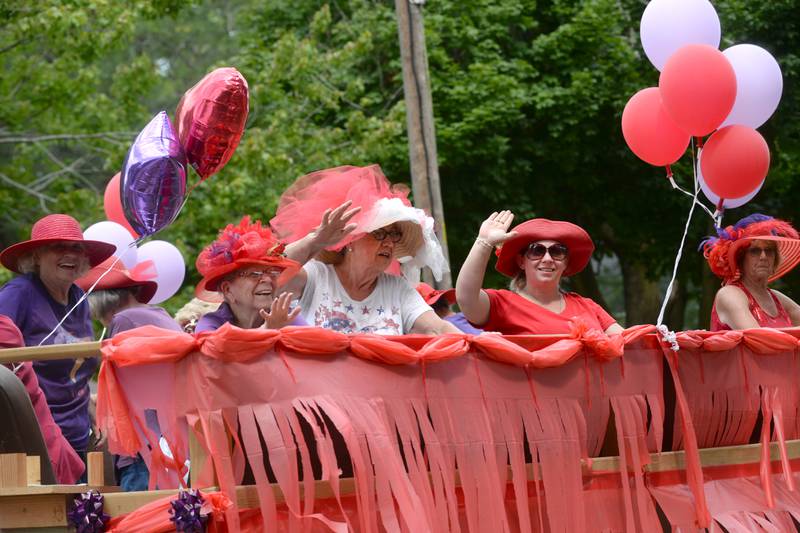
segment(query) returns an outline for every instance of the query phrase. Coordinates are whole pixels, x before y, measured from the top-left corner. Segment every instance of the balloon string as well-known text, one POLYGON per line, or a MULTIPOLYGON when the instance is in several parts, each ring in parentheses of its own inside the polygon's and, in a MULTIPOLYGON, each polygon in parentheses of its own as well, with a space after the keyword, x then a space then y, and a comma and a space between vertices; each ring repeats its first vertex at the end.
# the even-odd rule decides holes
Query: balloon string
POLYGON ((692 146, 693 168, 695 188, 694 196, 680 188, 681 191, 690 195, 693 199, 688 215, 680 245, 675 258, 672 275, 671 279, 666 290, 658 316, 656 326, 662 326, 666 307, 672 293, 683 250, 694 210, 696 205, 700 205, 705 208, 703 204, 696 199, 699 191, 699 184, 697 177, 696 160, 694 156, 694 146, 692 146))
MULTIPOLYGON (((99 283, 113 268, 121 259, 122 253, 119 257, 118 255, 113 262, 99 277, 64 316, 51 332, 39 342, 38 346, 41 346, 45 342, 57 331, 58 331, 67 318, 71 315, 78 306, 85 301, 99 283)), ((143 239, 145 237, 141 237, 127 246, 130 248, 136 245, 136 243, 143 239)))

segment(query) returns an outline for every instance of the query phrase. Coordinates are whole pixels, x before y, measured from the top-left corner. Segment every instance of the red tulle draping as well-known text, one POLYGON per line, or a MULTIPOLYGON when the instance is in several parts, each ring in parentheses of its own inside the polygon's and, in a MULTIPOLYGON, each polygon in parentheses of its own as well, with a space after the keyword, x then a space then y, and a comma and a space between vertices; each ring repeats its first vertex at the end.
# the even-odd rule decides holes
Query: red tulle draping
POLYGON ((231 531, 247 529, 249 523, 278 524, 277 530, 440 531, 645 531, 659 529, 654 501, 679 501, 674 515, 685 522, 688 511, 695 527, 746 519, 721 514, 700 467, 698 447, 747 443, 760 413, 765 419, 762 443, 775 438, 781 444, 783 480, 774 479, 768 454, 762 461, 759 483, 767 509, 778 509, 795 487, 783 441, 798 437, 797 339, 791 330, 752 330, 736 332, 681 332, 676 337, 681 350, 673 353, 653 334, 654 326, 638 326, 611 337, 576 324, 569 335, 516 337, 456 335, 388 337, 344 334, 315 328, 288 327, 281 330, 242 330, 230 325, 194 336, 145 327, 104 342, 97 417, 108 433, 112 451, 132 454, 144 449, 147 461, 156 461, 152 483, 167 489, 180 471, 190 430, 205 448, 222 494, 234 502, 218 511, 231 531), (663 363, 665 356, 677 391, 675 444, 687 450, 687 468, 679 495, 656 493, 644 471, 652 453, 660 451, 664 422, 663 363), (591 458, 611 442, 619 451, 622 471, 611 475, 591 471, 591 458), (237 510, 234 491, 247 475, 258 490, 259 510, 237 510), (159 435, 147 423, 147 412, 156 412, 159 432, 178 458, 152 457, 146 451, 158 448, 159 435), (314 478, 328 481, 333 497, 314 500, 314 478), (354 495, 341 494, 341 470, 356 483, 354 495), (276 503, 270 483, 279 485, 286 502, 276 503), (607 440, 606 429, 613 412, 613 435, 607 440), (536 481, 528 480, 531 467, 536 481))

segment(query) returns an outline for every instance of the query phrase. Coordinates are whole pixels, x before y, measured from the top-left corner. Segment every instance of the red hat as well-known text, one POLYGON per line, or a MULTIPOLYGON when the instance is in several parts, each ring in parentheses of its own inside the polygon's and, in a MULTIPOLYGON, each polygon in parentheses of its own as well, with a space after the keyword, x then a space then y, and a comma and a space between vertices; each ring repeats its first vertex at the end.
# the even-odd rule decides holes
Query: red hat
POLYGON ((770 277, 768 281, 774 281, 792 270, 800 261, 800 235, 788 222, 761 214, 753 214, 740 220, 736 224, 717 230, 717 237, 709 237, 701 243, 701 247, 713 273, 728 283, 737 280, 741 275, 737 259, 741 252, 749 247, 753 240, 767 240, 776 242, 778 250, 779 261, 774 273, 770 277))
POLYGON ((128 271, 120 261, 116 261, 113 256, 93 268, 83 277, 76 281, 77 285, 86 291, 100 278, 94 290, 101 290, 139 287, 135 298, 141 303, 148 303, 157 291, 158 285, 154 279, 157 275, 153 261, 144 261, 136 265, 133 270, 128 271))
POLYGON ((450 305, 454 304, 456 300, 455 291, 454 289, 442 290, 437 290, 426 283, 422 282, 416 286, 416 291, 420 294, 428 305, 434 305, 440 298, 444 297, 450 305))
POLYGON ((218 238, 201 252, 196 262, 196 266, 203 278, 197 286, 195 292, 198 298, 208 301, 219 301, 219 284, 225 276, 246 266, 257 265, 272 267, 279 267, 285 269, 276 282, 278 286, 285 284, 299 271, 301 265, 283 255, 284 245, 278 241, 268 227, 262 225, 261 220, 251 224, 249 216, 245 216, 237 227, 230 224, 220 232, 218 238))
POLYGON ((111 256, 116 249, 115 245, 99 241, 86 240, 77 221, 73 217, 63 214, 53 214, 43 217, 34 224, 31 231, 31 239, 10 246, 0 253, 0 263, 10 270, 19 273, 18 266, 18 260, 28 252, 45 245, 61 242, 80 242, 84 247, 90 266, 95 266, 111 256))
POLYGON ((24 345, 24 339, 21 332, 10 318, 4 315, 0 315, 0 349, 23 347, 24 345))
POLYGON ((594 250, 593 242, 587 232, 577 225, 563 221, 554 221, 542 218, 537 218, 521 223, 511 230, 519 234, 503 243, 496 253, 498 257, 495 270, 510 277, 516 276, 520 271, 516 258, 530 243, 545 240, 551 240, 559 242, 568 248, 568 264, 563 276, 570 276, 578 273, 586 267, 594 250))

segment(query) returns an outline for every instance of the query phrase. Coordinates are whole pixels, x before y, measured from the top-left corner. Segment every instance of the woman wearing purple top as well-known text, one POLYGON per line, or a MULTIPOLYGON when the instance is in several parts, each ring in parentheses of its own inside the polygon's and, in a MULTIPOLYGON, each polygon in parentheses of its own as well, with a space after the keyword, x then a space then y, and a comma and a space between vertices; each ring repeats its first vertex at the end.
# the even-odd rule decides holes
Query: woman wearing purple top
POLYGON ((294 276, 300 268, 300 264, 283 256, 283 245, 277 241, 272 232, 259 221, 252 223, 246 215, 237 226, 229 225, 221 231, 217 239, 202 251, 197 260, 196 265, 203 278, 196 288, 197 297, 206 301, 223 301, 218 309, 200 318, 195 329, 197 333, 216 330, 227 322, 244 329, 263 328, 278 329, 286 325, 307 325, 299 316, 300 307, 291 308, 291 293, 284 293, 275 298, 278 288, 294 276))
MULTIPOLYGON (((74 282, 86 272, 112 255, 116 247, 107 243, 85 240, 77 221, 68 215, 52 214, 41 219, 33 225, 30 240, 15 244, 0 252, 0 263, 19 275, 0 288, 0 314, 10 317, 23 334, 26 346, 61 344, 90 341, 94 338, 88 302, 82 301, 67 317, 68 313, 85 294, 74 282)), ((33 367, 54 419, 71 446, 81 455, 86 453, 89 443, 91 423, 89 413, 90 392, 88 382, 99 364, 95 358, 33 362, 33 367)))
POLYGON ((457 313, 453 311, 451 306, 456 302, 455 289, 441 290, 436 290, 426 283, 422 282, 417 285, 416 290, 432 308, 437 315, 452 324, 460 330, 465 333, 477 335, 483 333, 483 330, 476 328, 470 324, 461 312, 457 313))
MULTIPOLYGON (((82 289, 87 290, 94 285, 94 291, 88 296, 93 316, 109 330, 109 338, 124 331, 150 325, 178 332, 183 330, 162 307, 148 305, 158 287, 157 283, 151 279, 156 275, 151 261, 140 263, 130 271, 126 270, 119 261, 110 258, 92 269, 87 274, 76 282, 82 289)), ((149 472, 141 457, 120 456, 116 462, 118 483, 124 491, 142 491, 148 489, 149 472)))

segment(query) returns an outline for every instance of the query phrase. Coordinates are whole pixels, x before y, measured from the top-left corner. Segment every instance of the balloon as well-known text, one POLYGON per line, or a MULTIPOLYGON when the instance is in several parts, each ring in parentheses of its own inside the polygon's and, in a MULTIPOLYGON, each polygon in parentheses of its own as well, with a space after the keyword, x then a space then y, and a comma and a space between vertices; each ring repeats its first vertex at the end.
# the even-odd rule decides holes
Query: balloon
POLYGON ((203 180, 217 172, 229 161, 238 145, 243 134, 248 112, 248 84, 242 75, 234 68, 220 68, 211 72, 185 93, 178 105, 176 112, 176 125, 181 144, 185 149, 189 162, 203 180))
POLYGON ((186 191, 186 158, 166 114, 163 110, 155 116, 138 135, 126 156, 121 177, 121 196, 123 209, 127 220, 135 231, 142 236, 149 236, 159 231, 171 223, 177 216, 182 206, 186 191))
POLYGON ((683 47, 669 58, 660 76, 659 87, 665 109, 680 127, 693 136, 704 136, 714 131, 730 113, 736 97, 736 76, 730 63, 720 51, 708 45, 692 44, 683 47))
POLYGON ((174 245, 165 241, 155 240, 142 245, 138 251, 138 258, 140 262, 151 260, 154 264, 158 275, 155 280, 158 284, 158 289, 149 302, 151 304, 158 304, 168 299, 178 292, 183 282, 185 274, 185 262, 179 250, 174 245))
POLYGON ((104 195, 104 211, 109 221, 115 222, 125 227, 134 238, 138 238, 139 236, 130 225, 125 217, 120 196, 120 173, 117 173, 111 178, 106 187, 104 195))
MULTIPOLYGON (((698 160, 697 177, 701 190, 708 200, 716 207, 719 203, 720 197, 712 192, 706 183, 701 170, 702 158, 702 149, 699 155, 698 153, 698 160)), ((746 204, 751 200, 759 193, 765 182, 765 180, 763 180, 754 191, 747 195, 740 198, 730 199, 724 199, 723 204, 723 208, 728 209, 736 208, 746 204)))
POLYGON ((759 133, 750 127, 738 125, 732 125, 718 130, 708 140, 702 150, 701 170, 707 185, 712 192, 722 198, 740 198, 753 192, 766 177, 769 167, 770 157, 767 143, 759 133))
POLYGON ((656 166, 663 166, 671 164, 678 160, 685 151, 690 140, 690 135, 679 128, 663 108, 659 88, 645 88, 635 94, 626 105, 622 115, 622 131, 626 142, 635 155, 646 162, 656 166))
POLYGON ((125 268, 130 269, 138 263, 136 246, 133 246, 134 239, 130 232, 124 227, 116 222, 108 221, 103 221, 92 225, 84 231, 84 238, 109 243, 117 246, 113 256, 119 257, 125 268))
POLYGON ((775 111, 781 98, 783 83, 781 69, 777 62, 771 54, 762 48, 751 44, 739 44, 726 49, 723 53, 731 64, 735 72, 737 83, 737 93, 735 102, 732 110, 721 126, 736 124, 757 128, 763 124, 775 111))
POLYGON ((708 0, 653 0, 647 6, 640 21, 640 37, 644 51, 650 61, 659 71, 663 69, 669 57, 686 44, 706 44, 715 48, 719 46, 721 34, 720 21, 714 8, 708 0))

